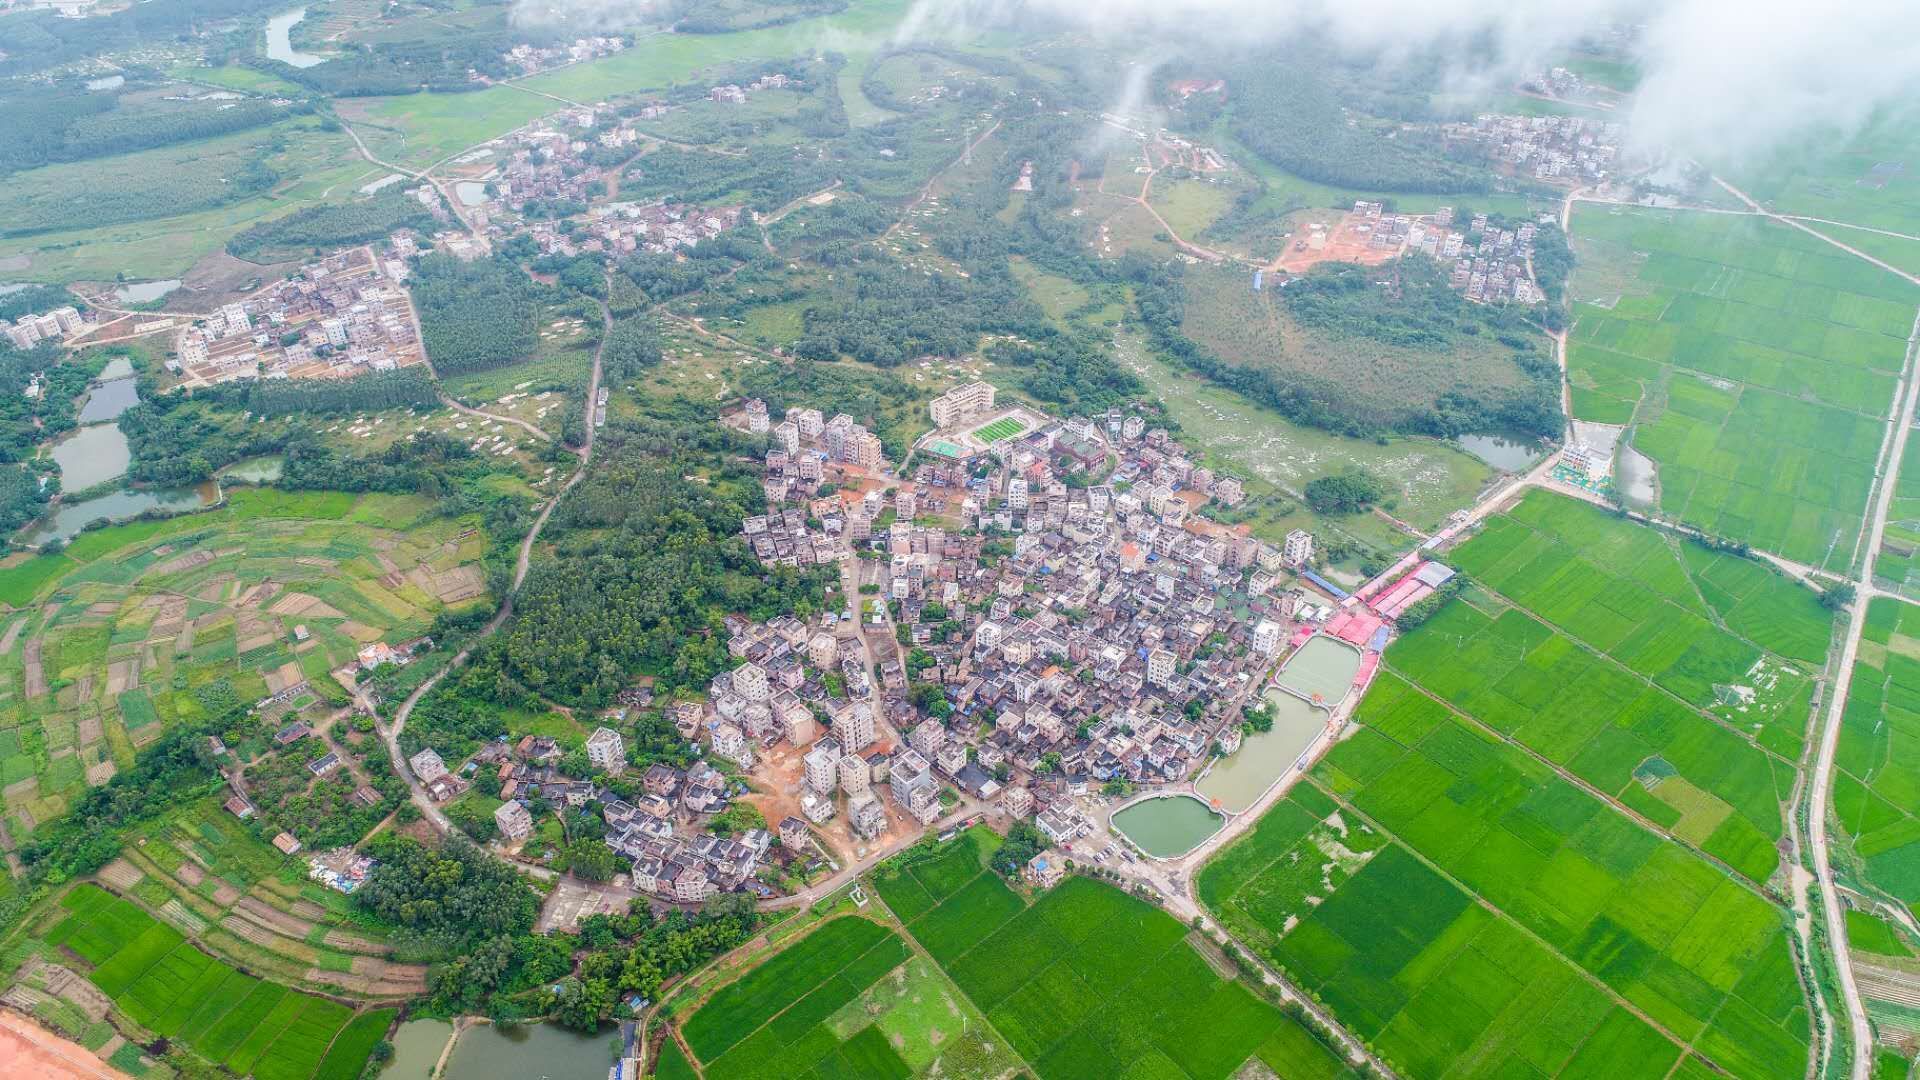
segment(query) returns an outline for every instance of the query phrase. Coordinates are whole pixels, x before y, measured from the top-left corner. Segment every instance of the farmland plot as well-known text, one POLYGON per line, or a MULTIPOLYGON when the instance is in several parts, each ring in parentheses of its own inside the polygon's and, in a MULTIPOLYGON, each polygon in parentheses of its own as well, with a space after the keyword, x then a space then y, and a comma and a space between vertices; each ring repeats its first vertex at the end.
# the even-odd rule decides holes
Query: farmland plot
POLYGON ((1659 508, 1708 532, 1838 571, 1849 567, 1920 291, 1900 279, 1794 230, 1760 219, 1581 207, 1572 229, 1587 272, 1576 271, 1574 294, 1601 302, 1579 305, 1567 356, 1575 417, 1633 426, 1632 443, 1659 465, 1659 508), (1595 295, 1619 285, 1619 295, 1595 295))
POLYGON ((1842 849, 1866 883, 1913 910, 1920 910, 1920 820, 1914 813, 1920 806, 1920 611, 1893 599, 1879 598, 1872 601, 1847 700, 1836 759, 1832 809, 1845 842, 1842 849))
POLYGON ((1663 1076, 1687 1054, 1743 1077, 1798 1077, 1806 1059, 1809 1027, 1790 951, 1784 913, 1725 873, 1671 842, 1666 842, 1525 753, 1473 728, 1406 680, 1386 674, 1355 716, 1361 731, 1338 745, 1304 785, 1204 868, 1197 881, 1200 897, 1242 939, 1328 1001, 1338 1017, 1411 1076, 1547 1075, 1663 1076))
POLYGON ((1484 726, 1509 737, 1754 881, 1765 882, 1777 867, 1784 801, 1801 748, 1809 703, 1810 675, 1755 641, 1814 663, 1825 661, 1831 619, 1810 591, 1759 563, 1684 545, 1567 499, 1536 492, 1452 553, 1464 572, 1500 596, 1453 604, 1388 650, 1387 666, 1484 726), (1501 597, 1525 606, 1502 609, 1501 597))

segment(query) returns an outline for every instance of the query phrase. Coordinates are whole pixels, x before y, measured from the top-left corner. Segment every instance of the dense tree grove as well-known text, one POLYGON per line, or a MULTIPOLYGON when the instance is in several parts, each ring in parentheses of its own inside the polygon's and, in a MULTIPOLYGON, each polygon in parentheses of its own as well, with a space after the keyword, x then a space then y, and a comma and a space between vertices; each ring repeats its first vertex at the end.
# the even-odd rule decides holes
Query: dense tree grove
POLYGON ((400 441, 379 452, 364 456, 344 455, 306 437, 289 441, 280 486, 301 489, 418 494, 444 496, 452 493, 461 477, 479 463, 478 457, 466 444, 439 434, 423 433, 410 441, 400 441))
POLYGON ((809 308, 804 314, 806 334, 795 347, 797 355, 824 360, 843 355, 882 367, 898 366, 925 355, 957 356, 972 350, 983 333, 1025 333, 1046 325, 1045 317, 1001 262, 996 273, 971 274, 968 278, 938 273, 928 276, 897 263, 875 259, 856 266, 851 273, 835 274, 828 301, 809 308))
POLYGON ((247 396, 246 409, 263 416, 298 414, 321 416, 345 415, 396 408, 424 408, 438 406, 438 388, 424 366, 417 365, 383 372, 372 372, 348 379, 265 379, 256 381, 247 396))
POLYGON ((351 42, 336 46, 343 52, 324 63, 303 68, 260 56, 245 57, 244 63, 270 75, 331 97, 353 97, 403 95, 421 92, 456 93, 483 89, 487 84, 474 81, 467 75, 470 69, 498 80, 514 73, 501 55, 522 36, 504 30, 492 33, 470 31, 460 36, 365 45, 351 42))
POLYGON ((1325 80, 1302 64, 1264 62, 1247 64, 1232 73, 1231 129, 1235 137, 1262 157, 1309 181, 1364 190, 1445 193, 1486 191, 1492 176, 1479 162, 1459 162, 1406 138, 1393 124, 1378 132, 1366 124, 1353 124, 1325 80))
POLYGON ((628 169, 620 184, 623 198, 662 198, 691 203, 711 203, 736 192, 745 193, 747 206, 758 212, 771 212, 795 198, 827 186, 835 177, 834 165, 803 148, 758 145, 737 156, 667 146, 648 154, 628 169))
POLYGON ((738 533, 746 506, 685 478, 688 462, 656 454, 638 440, 610 430, 604 459, 557 511, 548 535, 555 538, 556 558, 537 564, 518 594, 514 620, 490 641, 489 663, 525 686, 557 699, 601 707, 641 672, 658 674, 665 685, 703 685, 729 664, 720 617, 738 611, 760 618, 791 611, 806 614, 818 606, 819 585, 795 570, 762 568, 738 533))
POLYGON ((261 99, 219 103, 164 102, 142 105, 123 104, 126 93, 90 92, 76 82, 63 82, 50 86, 26 85, 0 93, 0 174, 55 163, 80 161, 228 134, 268 124, 308 107, 280 105, 261 99))
POLYGON ((623 320, 615 323, 605 342, 602 357, 603 378, 613 384, 630 381, 661 362, 662 354, 658 332, 649 318, 623 320))
POLYGON ((389 832, 375 837, 365 847, 379 862, 369 879, 354 895, 356 905, 384 921, 453 947, 503 936, 529 933, 539 910, 539 895, 508 865, 458 837, 447 837, 435 850, 410 837, 389 832))
POLYGON ((143 395, 143 400, 119 416, 118 425, 128 438, 131 455, 127 477, 138 482, 172 486, 195 484, 207 480, 221 467, 252 456, 277 452, 285 446, 292 426, 284 422, 250 423, 237 410, 249 390, 244 384, 231 384, 214 392, 143 395))
POLYGON ((428 356, 440 372, 453 374, 489 368, 528 357, 537 349, 537 314, 542 288, 513 263, 500 258, 466 262, 446 254, 430 254, 419 259, 410 283, 428 356))
POLYGON ((59 345, 44 341, 30 350, 20 350, 0 338, 0 462, 19 462, 31 457, 38 442, 70 430, 75 426, 74 400, 90 382, 87 371, 78 365, 62 363, 59 345), (33 398, 25 393, 37 378, 42 380, 43 391, 33 398))
MULTIPOLYGON (((21 315, 45 312, 61 306, 81 306, 78 298, 64 286, 37 284, 31 284, 0 295, 0 319, 17 320, 21 315)), ((0 349, 11 348, 10 343, 0 339, 0 349)))
MULTIPOLYGON (((1496 342, 1507 349, 1524 378, 1519 387, 1474 391, 1458 388, 1437 389, 1432 403, 1409 413, 1390 428, 1409 434, 1445 436, 1504 428, 1557 437, 1564 423, 1558 395, 1558 368, 1522 309, 1473 304, 1447 287, 1431 260, 1414 257, 1402 261, 1397 286, 1391 291, 1372 284, 1369 273, 1347 264, 1326 264, 1282 292, 1290 316, 1310 328, 1409 348, 1449 349, 1469 340, 1496 342)), ((1334 383, 1267 366, 1242 366, 1227 362, 1182 332, 1185 289, 1179 267, 1131 255, 1119 262, 1135 290, 1139 314, 1157 349, 1170 358, 1213 381, 1279 411, 1292 421, 1358 437, 1377 433, 1373 425, 1355 415, 1334 383)))
POLYGON ((321 204, 305 207, 282 217, 253 225, 229 238, 226 247, 228 253, 243 259, 270 261, 299 257, 315 249, 330 249, 376 241, 403 227, 429 232, 434 226, 434 218, 416 201, 395 191, 357 202, 321 204))
POLYGON ((1307 503, 1315 512, 1323 514, 1351 514, 1368 510, 1387 496, 1387 486, 1378 477, 1363 469, 1356 468, 1343 473, 1317 478, 1306 485, 1304 492, 1307 503))
POLYGON ((1573 268, 1575 257, 1564 232, 1556 223, 1538 225, 1534 243, 1532 266, 1537 280, 1550 303, 1557 305, 1564 303, 1567 282, 1573 268))

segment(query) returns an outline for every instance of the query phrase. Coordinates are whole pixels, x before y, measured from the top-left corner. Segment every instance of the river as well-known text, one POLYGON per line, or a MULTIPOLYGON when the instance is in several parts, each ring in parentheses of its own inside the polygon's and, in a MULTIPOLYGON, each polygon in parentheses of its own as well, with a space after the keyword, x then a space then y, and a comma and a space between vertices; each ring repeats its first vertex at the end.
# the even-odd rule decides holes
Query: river
POLYGON ((1112 815, 1111 826, 1149 855, 1158 858, 1175 858, 1195 848, 1223 826, 1225 820, 1214 812, 1200 799, 1192 795, 1180 794, 1143 799, 1112 815))
POLYGON ((294 49, 290 40, 291 29, 305 17, 307 9, 302 7, 270 17, 266 29, 266 54, 269 59, 281 61, 297 68, 307 68, 326 62, 326 57, 300 52, 294 49))
POLYGON ((1269 689, 1264 698, 1274 710, 1274 725, 1269 731, 1247 734, 1238 752, 1216 761, 1196 785, 1196 790, 1216 808, 1229 813, 1241 813, 1255 805, 1263 794, 1277 782, 1325 729, 1328 715, 1295 695, 1269 689))

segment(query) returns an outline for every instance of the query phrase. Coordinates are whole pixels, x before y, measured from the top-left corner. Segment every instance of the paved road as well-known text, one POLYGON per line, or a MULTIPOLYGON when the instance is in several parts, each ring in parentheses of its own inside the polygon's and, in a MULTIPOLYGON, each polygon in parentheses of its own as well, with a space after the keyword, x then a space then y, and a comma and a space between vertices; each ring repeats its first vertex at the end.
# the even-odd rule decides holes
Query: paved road
POLYGON ((1820 736, 1809 802, 1809 839, 1832 956, 1844 996, 1855 1049, 1850 1071, 1853 1080, 1867 1080, 1871 1073, 1873 1033, 1854 975, 1845 924, 1845 912, 1833 875, 1826 822, 1839 737, 1853 670, 1871 598, 1880 592, 1873 584, 1873 568, 1880 550, 1899 467, 1920 399, 1920 380, 1914 369, 1920 348, 1920 318, 1915 321, 1892 443, 1876 492, 1865 555, 1857 583, 1859 593, 1851 610, 1845 643, 1829 690, 1825 723, 1820 736))
MULTIPOLYGON (((378 723, 378 731, 385 742, 396 773, 408 783, 411 800, 437 831, 444 833, 452 828, 451 822, 433 801, 406 762, 399 741, 407 720, 418 703, 445 675, 468 661, 473 648, 496 632, 512 615, 515 595, 529 571, 533 547, 561 499, 583 479, 591 460, 595 436, 594 416, 602 378, 604 349, 612 328, 612 315, 604 302, 598 302, 603 318, 603 335, 595 353, 589 386, 585 398, 586 433, 578 466, 560 490, 549 498, 520 544, 512 584, 498 611, 467 646, 455 655, 450 662, 414 690, 397 709, 391 723, 378 723)), ((363 689, 358 697, 362 707, 372 712, 371 696, 363 689)))

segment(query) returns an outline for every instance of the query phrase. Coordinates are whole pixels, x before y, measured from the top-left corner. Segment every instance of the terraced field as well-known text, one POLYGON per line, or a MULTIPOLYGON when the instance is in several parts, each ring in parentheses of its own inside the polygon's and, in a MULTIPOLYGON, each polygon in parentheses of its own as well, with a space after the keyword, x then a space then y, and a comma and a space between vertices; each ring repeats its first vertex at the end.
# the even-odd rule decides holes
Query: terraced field
POLYGON ((103 784, 170 725, 206 715, 231 702, 253 702, 307 681, 321 686, 368 641, 403 641, 424 632, 440 610, 487 603, 479 560, 486 542, 477 518, 440 518, 431 503, 420 498, 242 489, 220 509, 159 521, 141 521, 84 533, 61 554, 20 557, 0 570, 0 600, 13 610, 0 616, 0 786, 13 839, 24 842, 38 823, 59 815, 86 786, 103 784))
POLYGON ((1840 572, 1850 565, 1894 389, 1920 302, 1919 288, 1796 230, 1758 218, 1581 206, 1571 224, 1581 261, 1572 288, 1580 303, 1567 357, 1576 419, 1633 425, 1632 444, 1658 463, 1660 510, 1714 534, 1840 572))
POLYGON ((1196 882, 1202 901, 1244 941, 1324 998, 1347 1025, 1410 1076, 1662 1076, 1717 1068, 1745 1077, 1801 1075, 1810 1036, 1784 912, 1761 888, 1776 873, 1783 808, 1809 707, 1807 665, 1824 661, 1830 624, 1809 591, 1760 564, 1687 546, 1561 497, 1534 493, 1451 555, 1477 585, 1387 650, 1385 669, 1354 716, 1358 726, 1289 798, 1205 867, 1196 882))
POLYGON ((345 1080, 359 1075, 374 1045, 392 1023, 394 1010, 378 1009, 360 1013, 340 1002, 297 992, 239 971, 203 952, 174 928, 127 900, 85 884, 61 899, 62 918, 45 937, 48 945, 65 950, 90 967, 89 978, 129 1020, 155 1035, 183 1042, 201 1056, 239 1075, 251 1074, 263 1080, 303 1080, 310 1077, 345 1080))
POLYGON ((426 991, 426 967, 393 961, 394 948, 386 936, 350 918, 348 898, 308 880, 306 856, 286 857, 239 823, 210 796, 139 832, 101 878, 180 924, 192 927, 200 944, 223 959, 283 983, 356 999, 397 1001, 426 991))

